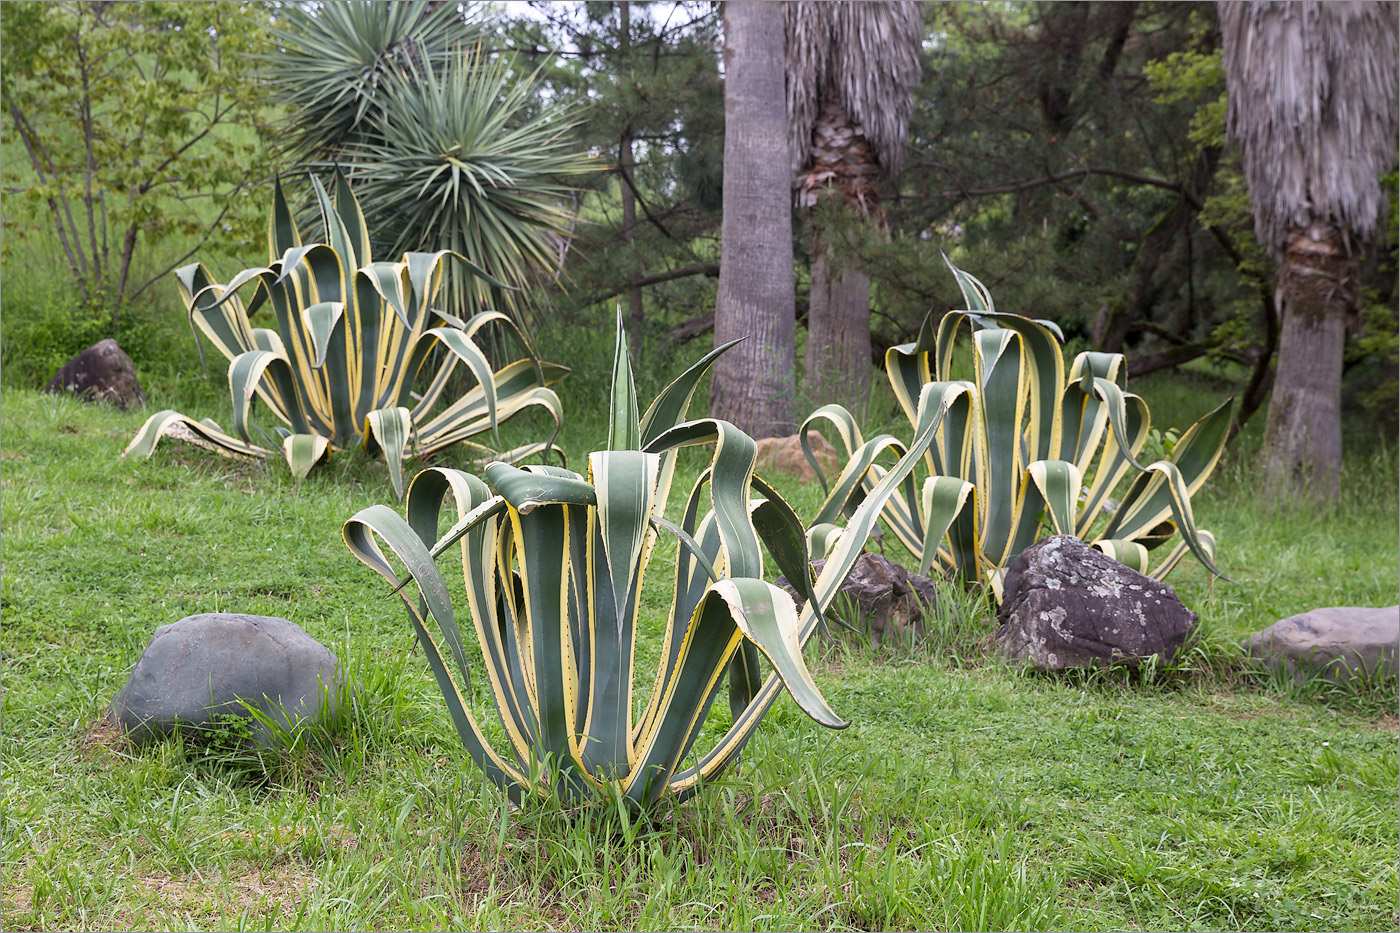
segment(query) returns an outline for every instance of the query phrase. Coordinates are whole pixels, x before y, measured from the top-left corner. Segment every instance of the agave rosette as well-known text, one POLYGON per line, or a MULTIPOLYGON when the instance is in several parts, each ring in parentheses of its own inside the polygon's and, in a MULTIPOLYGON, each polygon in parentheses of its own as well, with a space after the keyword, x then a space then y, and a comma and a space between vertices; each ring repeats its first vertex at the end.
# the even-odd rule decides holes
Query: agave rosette
POLYGON ((813 576, 802 522, 771 486, 754 473, 756 443, 736 426, 714 418, 681 422, 699 379, 725 347, 717 348, 665 389, 640 419, 619 318, 608 449, 591 454, 586 475, 551 466, 487 465, 483 479, 457 470, 431 469, 418 474, 408 490, 405 518, 387 506, 370 506, 346 522, 343 536, 354 555, 397 587, 465 747, 479 766, 515 800, 554 793, 566 800, 602 796, 645 811, 668 799, 685 799, 734 761, 783 687, 814 720, 831 728, 845 725, 816 687, 801 652, 876 524, 882 503, 914 467, 937 427, 943 400, 930 390, 921 402, 919 428, 912 450, 869 489, 820 576, 813 576), (642 584, 659 534, 678 538, 671 603, 652 687, 643 702, 633 670, 642 584), (435 559, 455 545, 460 548, 470 614, 506 751, 489 742, 474 707, 463 629, 435 559), (692 445, 713 445, 712 459, 689 493, 678 523, 665 518, 677 451, 692 445), (693 748, 727 674, 731 723, 719 742, 701 755, 693 748), (807 599, 801 611, 788 593, 765 580, 761 544, 807 599), (458 521, 439 538, 439 513, 450 498, 458 521), (380 543, 395 555, 407 574, 402 579, 380 543))
MULTIPOLYGON (((1124 388, 1126 365, 1122 354, 1081 352, 1065 372, 1062 335, 1053 323, 997 312, 983 284, 950 264, 970 309, 947 313, 936 326, 927 319, 916 342, 890 348, 885 358, 891 385, 906 414, 917 424, 919 397, 931 387, 948 399, 948 411, 924 457, 928 475, 919 484, 910 476, 884 507, 883 518, 904 546, 919 557, 921 574, 934 565, 967 581, 989 582, 998 596, 1005 565, 1047 531, 1078 536, 1121 562, 1161 580, 1189 552, 1215 574, 1215 536, 1196 525, 1190 501, 1217 464, 1229 434, 1232 407, 1229 400, 1203 417, 1182 435, 1167 458, 1144 464, 1139 458, 1151 430, 1146 402, 1124 388), (975 368, 973 380, 952 379, 954 350, 963 325, 970 325, 975 368), (1111 495, 1131 475, 1132 481, 1118 502, 1111 495), (1150 552, 1176 539, 1154 563, 1150 552)), ((907 453, 901 441, 886 434, 866 441, 850 412, 833 404, 816 410, 801 427, 804 449, 820 477, 822 472, 807 442, 807 428, 824 422, 848 457, 843 471, 829 488, 813 531, 834 538, 842 514, 849 514, 887 473, 877 460, 886 450, 907 453)))
MULTIPOLYGON (((201 262, 185 266, 176 273, 193 328, 230 360, 228 375, 234 405, 233 431, 167 409, 150 417, 125 452, 148 457, 162 437, 171 434, 193 438, 225 455, 267 458, 280 447, 293 473, 300 478, 332 450, 360 446, 385 456, 396 495, 403 493, 402 460, 462 443, 477 456, 512 461, 550 450, 548 441, 502 452, 478 440, 489 430, 496 438, 499 423, 527 409, 540 408, 554 420, 556 433, 563 416, 560 401, 549 385, 567 373, 567 368, 539 360, 514 322, 499 312, 482 312, 465 321, 434 306, 450 252, 408 252, 397 262, 373 262, 364 217, 345 180, 337 174, 334 199, 312 178, 328 241, 304 245, 279 183, 269 224, 269 266, 243 270, 226 284, 216 282, 201 262), (521 357, 497 369, 477 343, 488 326, 515 339, 524 350, 521 357), (255 395, 282 423, 272 436, 250 422, 250 409, 255 395), (459 363, 471 373, 475 385, 450 402, 446 396, 459 363), (250 316, 266 307, 276 327, 253 327, 250 316)), ((457 255, 464 265, 485 278, 485 273, 457 255)))

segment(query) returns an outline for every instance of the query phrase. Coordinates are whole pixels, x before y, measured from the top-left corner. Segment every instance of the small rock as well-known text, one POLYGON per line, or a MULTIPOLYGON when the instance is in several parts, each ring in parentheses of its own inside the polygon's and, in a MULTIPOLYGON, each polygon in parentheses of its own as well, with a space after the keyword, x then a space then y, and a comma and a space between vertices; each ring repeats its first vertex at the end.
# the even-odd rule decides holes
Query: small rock
MULTIPOLYGON (((797 477, 805 482, 816 482, 818 477, 805 457, 798 434, 785 437, 762 438, 757 441, 757 460, 755 470, 760 473, 780 472, 797 477)), ((836 450, 823 436, 814 431, 808 431, 807 436, 814 455, 829 482, 839 475, 841 464, 836 450)))
MULTIPOLYGON (((858 617, 846 621, 869 634, 872 644, 879 645, 884 638, 906 636, 911 628, 917 636, 923 633, 923 620, 936 603, 936 591, 933 579, 913 573, 879 555, 866 553, 860 555, 839 591, 853 603, 858 617)), ((788 591, 797 602, 800 611, 805 601, 783 576, 775 582, 788 591)), ((824 558, 812 563, 814 571, 819 575, 825 564, 824 558)), ((832 606, 832 611, 841 609, 840 595, 832 606)))
POLYGON ((1250 656, 1302 683, 1319 674, 1333 681, 1345 680, 1359 673, 1374 675, 1394 675, 1397 670, 1397 655, 1400 651, 1400 605, 1383 608, 1343 607, 1320 608, 1281 620, 1251 636, 1245 644, 1250 656))
POLYGON ((88 348, 60 368, 46 386, 44 392, 55 394, 65 392, 76 395, 86 401, 105 401, 122 410, 145 406, 147 399, 130 358, 113 339, 107 338, 88 348))
MULTIPOLYGON (((337 657, 291 621, 275 617, 228 613, 209 613, 190 616, 157 629, 112 705, 117 724, 139 743, 166 737, 177 727, 206 730, 228 716, 252 721, 252 716, 239 699, 247 700, 269 718, 289 730, 301 723, 315 723, 335 714, 343 698, 337 657)), ((251 726, 253 739, 263 747, 278 744, 276 731, 253 719, 251 726)))
POLYGON ((1136 663, 1154 655, 1168 663, 1173 660, 1196 624, 1196 614, 1185 608, 1169 586, 1124 566, 1074 536, 1051 536, 1020 552, 1007 567, 995 641, 1004 656, 1049 670, 1101 666, 1121 662, 1136 663))

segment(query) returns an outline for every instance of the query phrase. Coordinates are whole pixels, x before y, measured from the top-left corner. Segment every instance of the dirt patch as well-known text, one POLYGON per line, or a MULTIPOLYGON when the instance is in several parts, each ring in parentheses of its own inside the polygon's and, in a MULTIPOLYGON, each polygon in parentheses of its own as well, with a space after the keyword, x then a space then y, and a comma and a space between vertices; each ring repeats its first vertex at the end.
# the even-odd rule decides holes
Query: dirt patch
POLYGON ((77 749, 81 758, 86 761, 91 761, 112 752, 118 752, 125 748, 127 740, 125 735, 115 721, 109 716, 88 724, 78 736, 77 749))
POLYGON ((1400 717, 1392 716, 1382 716, 1375 720, 1374 724, 1377 729, 1381 731, 1393 733, 1400 732, 1400 717))
POLYGON ((32 888, 29 884, 17 881, 12 878, 7 878, 3 886, 3 893, 0 893, 0 927, 7 931, 19 931, 38 930, 38 927, 21 924, 15 919, 21 915, 30 915, 32 911, 32 888))
POLYGON ((278 867, 275 871, 251 870, 234 875, 177 878, 166 875, 147 876, 138 879, 138 885, 152 896, 161 910, 196 915, 219 912, 226 916, 235 916, 245 912, 259 913, 295 909, 297 904, 315 892, 318 882, 314 875, 302 865, 289 863, 278 867))
POLYGON ((465 846, 459 861, 461 883, 460 894, 483 895, 491 892, 492 878, 496 866, 486 860, 482 852, 474 845, 465 846))

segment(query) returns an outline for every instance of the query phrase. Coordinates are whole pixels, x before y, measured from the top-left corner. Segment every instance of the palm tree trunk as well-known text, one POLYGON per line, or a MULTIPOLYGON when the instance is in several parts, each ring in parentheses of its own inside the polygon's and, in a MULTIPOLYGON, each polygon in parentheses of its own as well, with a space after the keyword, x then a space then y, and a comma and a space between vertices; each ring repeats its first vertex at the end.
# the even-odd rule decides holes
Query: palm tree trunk
POLYGON ((722 254, 715 317, 715 345, 743 337, 749 338, 717 360, 711 392, 712 415, 731 421, 755 437, 788 435, 796 429, 793 373, 795 366, 794 291, 792 261, 790 181, 784 65, 784 15, 781 3, 727 2, 724 8, 725 119, 722 254))
POLYGON ((1339 229, 1327 224, 1315 224, 1306 230, 1291 229, 1279 275, 1279 305, 1283 314, 1276 377, 1269 407, 1263 454, 1265 479, 1272 494, 1282 496, 1306 493, 1320 500, 1336 500, 1341 456, 1341 376, 1345 338, 1356 304, 1358 264, 1348 253, 1339 229))
POLYGON ((869 277, 850 260, 854 251, 849 243, 842 242, 841 231, 880 223, 883 217, 876 182, 880 169, 872 146, 852 116, 840 105, 827 100, 813 126, 811 167, 797 177, 798 202, 810 208, 822 200, 834 201, 824 223, 820 210, 812 214, 812 279, 804 367, 803 390, 809 404, 836 403, 863 417, 868 408, 871 361, 869 277))
MULTIPOLYGON (((621 176, 621 199, 624 239, 628 246, 628 270, 629 340, 631 347, 634 367, 640 367, 643 354, 645 321, 642 289, 639 284, 638 262, 634 250, 636 219, 634 184, 634 157, 632 129, 630 125, 623 130, 619 147, 619 169, 621 176)), ((626 0, 619 3, 619 50, 623 66, 630 69, 630 3, 626 0)))
POLYGON ((804 363, 804 394, 809 405, 840 403, 863 421, 868 411, 872 360, 870 334, 870 280, 868 275, 843 259, 843 253, 818 233, 814 233, 811 289, 804 363))

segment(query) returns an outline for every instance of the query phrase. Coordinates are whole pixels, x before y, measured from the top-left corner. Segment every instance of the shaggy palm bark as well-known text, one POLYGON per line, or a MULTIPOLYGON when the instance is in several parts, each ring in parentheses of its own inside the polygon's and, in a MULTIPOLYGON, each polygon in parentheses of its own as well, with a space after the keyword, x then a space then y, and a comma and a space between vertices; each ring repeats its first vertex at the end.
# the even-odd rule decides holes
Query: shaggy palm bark
POLYGON ((857 264, 854 249, 842 242, 841 231, 864 224, 883 225, 877 181, 897 175, 920 68, 918 55, 923 33, 918 4, 885 2, 799 2, 786 4, 788 105, 797 204, 809 208, 828 197, 842 205, 835 214, 849 210, 853 215, 824 226, 817 211, 811 215, 813 268, 803 382, 804 393, 811 404, 838 403, 863 417, 868 407, 871 361, 869 276, 857 264))
POLYGON ((1229 96, 1227 129, 1239 143, 1260 241, 1279 264, 1277 304, 1282 317, 1277 370, 1265 438, 1262 468, 1274 494, 1282 497, 1305 491, 1321 499, 1336 499, 1341 458, 1341 379, 1343 347, 1357 307, 1358 253, 1379 232, 1386 212, 1386 195, 1378 180, 1396 164, 1398 62, 1397 9, 1394 3, 1355 2, 1317 3, 1252 2, 1218 4, 1229 96))
POLYGON ((870 144, 841 107, 827 103, 813 128, 813 167, 798 180, 798 204, 813 208, 824 193, 835 193, 845 205, 841 212, 855 215, 837 219, 833 229, 824 229, 814 214, 811 218, 812 256, 811 284, 802 390, 809 404, 840 403, 863 419, 868 409, 871 361, 869 276, 852 261, 853 250, 841 241, 840 229, 881 216, 876 181, 881 169, 870 144))
MULTIPOLYGON (((635 177, 634 141, 631 126, 627 126, 622 133, 619 146, 619 167, 624 239, 629 250, 627 278, 628 284, 629 332, 632 336, 632 356, 634 366, 640 367, 644 348, 645 322, 643 298, 636 254, 633 250, 635 242, 636 210, 634 189, 635 177)), ((624 62, 629 61, 630 45, 630 3, 625 0, 619 3, 619 51, 624 62)))
POLYGON ((1328 499, 1337 497, 1342 446, 1341 427, 1341 380, 1344 344, 1357 304, 1358 261, 1347 252, 1340 231, 1332 225, 1316 224, 1305 231, 1291 231, 1278 276, 1283 318, 1278 355, 1278 377, 1268 409, 1264 462, 1266 482, 1271 489, 1306 488, 1328 499))
POLYGON ((724 9, 725 123, 722 252, 715 317, 715 345, 739 338, 748 338, 716 361, 711 393, 712 415, 732 422, 755 437, 789 435, 796 429, 793 372, 796 365, 789 164, 783 66, 784 33, 782 5, 762 2, 728 2, 724 9))

